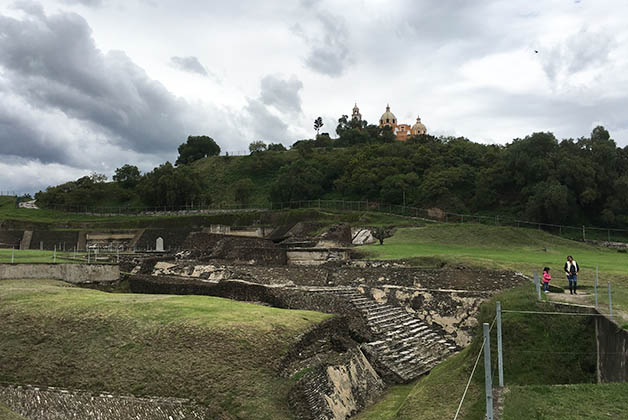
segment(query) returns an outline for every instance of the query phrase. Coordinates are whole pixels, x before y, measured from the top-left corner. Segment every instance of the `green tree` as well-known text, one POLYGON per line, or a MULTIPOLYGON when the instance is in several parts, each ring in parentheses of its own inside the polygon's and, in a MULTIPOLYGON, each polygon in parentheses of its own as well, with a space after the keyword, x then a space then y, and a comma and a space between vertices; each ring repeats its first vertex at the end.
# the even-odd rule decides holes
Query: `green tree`
POLYGON ((108 177, 104 174, 100 173, 92 172, 89 177, 92 182, 95 183, 102 183, 106 182, 108 177))
POLYGON ((175 166, 187 164, 209 156, 216 156, 220 154, 220 147, 211 137, 205 136, 189 136, 186 143, 181 144, 178 148, 179 156, 175 162, 175 166))
POLYGON ((287 150, 285 146, 283 144, 279 143, 269 143, 267 147, 267 150, 270 151, 285 151, 287 150))
POLYGON ((249 150, 250 154, 252 154, 265 151, 267 150, 267 145, 262 141, 255 141, 249 144, 249 150))
POLYGON ((322 118, 319 116, 314 121, 314 128, 318 136, 320 129, 324 126, 322 118))
POLYGON ((116 169, 115 173, 113 176, 113 180, 118 183, 125 188, 133 188, 137 185, 141 178, 141 174, 137 166, 126 164, 121 167, 116 169))
POLYGON ((207 197, 202 195, 202 191, 205 186, 203 180, 199 174, 186 166, 175 168, 171 163, 167 162, 147 173, 146 173, 138 185, 138 190, 143 201, 147 204, 153 206, 182 206, 192 202, 207 201, 207 197))
POLYGON ((249 178, 242 178, 235 182, 234 187, 234 198, 236 202, 242 206, 247 206, 249 203, 250 197, 255 187, 253 181, 249 178))

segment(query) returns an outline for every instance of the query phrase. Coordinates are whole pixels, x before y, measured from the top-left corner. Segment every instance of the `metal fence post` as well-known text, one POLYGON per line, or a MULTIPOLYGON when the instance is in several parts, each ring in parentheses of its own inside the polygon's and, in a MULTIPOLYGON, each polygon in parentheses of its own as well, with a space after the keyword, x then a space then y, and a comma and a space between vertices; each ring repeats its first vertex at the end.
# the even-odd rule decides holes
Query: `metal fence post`
POLYGON ((539 277, 537 271, 535 271, 537 270, 533 271, 533 274, 535 286, 537 291, 538 299, 541 300, 541 296, 540 285, 539 277))
POLYGON ((598 265, 596 265, 596 269, 594 287, 595 304, 595 308, 597 311, 598 307, 598 290, 597 292, 598 286, 598 265))
POLYGON ((56 245, 54 246, 53 257, 53 263, 56 263, 56 245))
POLYGON ((609 316, 612 320, 613 315, 612 314, 612 300, 611 285, 609 280, 608 282, 608 289, 609 307, 609 316))
POLYGON ((492 384, 491 365, 490 342, 490 331, 488 323, 483 323, 484 347, 485 383, 486 407, 486 420, 493 420, 493 407, 492 384))
POLYGON ((11 262, 13 265, 14 261, 15 247, 13 247, 12 250, 11 262))
POLYGON ((498 384, 500 388, 504 387, 503 368, 503 361, 502 338, 502 321, 501 302, 497 300, 496 305, 496 315, 497 337, 498 365, 498 378, 499 382, 498 384))

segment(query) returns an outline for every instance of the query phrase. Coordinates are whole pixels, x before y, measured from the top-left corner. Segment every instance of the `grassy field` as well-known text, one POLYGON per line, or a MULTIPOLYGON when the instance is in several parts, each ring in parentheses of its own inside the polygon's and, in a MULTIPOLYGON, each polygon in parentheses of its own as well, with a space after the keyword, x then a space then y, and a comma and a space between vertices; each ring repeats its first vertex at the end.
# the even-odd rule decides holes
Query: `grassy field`
POLYGON ((511 387, 505 397, 503 420, 581 420, 628 419, 628 405, 625 398, 628 394, 628 383, 622 383, 598 385, 592 384, 541 386, 519 386, 511 387))
POLYGON ((286 396, 293 380, 278 377, 275 370, 282 356, 301 333, 330 316, 316 312, 284 310, 211 297, 191 296, 115 294, 77 288, 55 281, 5 281, 0 281, 0 317, 2 324, 0 331, 0 382, 37 384, 144 396, 148 395, 192 398, 211 408, 217 418, 260 419, 289 419, 290 415, 286 396))
POLYGON ((601 248, 561 238, 538 230, 509 227, 500 227, 472 224, 452 224, 448 225, 429 225, 417 228, 402 228, 397 230, 393 237, 387 239, 384 245, 371 245, 360 248, 366 251, 372 259, 406 259, 434 257, 453 264, 461 263, 478 266, 510 269, 530 274, 534 269, 541 273, 544 266, 550 267, 553 279, 551 284, 563 287, 568 286, 563 270, 563 266, 567 255, 573 255, 581 267, 579 278, 579 286, 592 287, 594 282, 596 265, 599 266, 599 282, 601 286, 599 302, 601 306, 607 305, 608 299, 606 291, 607 282, 611 283, 613 290, 613 305, 619 309, 628 313, 628 254, 619 253, 615 250, 601 248))
MULTIPOLYGON (((51 263, 55 261, 54 256, 54 251, 26 250, 22 250, 0 249, 0 263, 11 263, 13 258, 13 263, 51 263)), ((74 259, 74 252, 56 252, 56 263, 76 263, 81 262, 74 259)), ((77 253, 75 257, 80 258, 87 255, 84 253, 77 253)))
MULTIPOLYGON (((595 380, 595 347, 593 322, 589 319, 559 316, 529 315, 509 313, 504 315, 503 323, 504 374, 507 386, 544 385, 590 383, 595 380)), ((381 402, 365 411, 357 419, 408 420, 443 420, 453 418, 471 371, 481 347, 481 334, 478 329, 474 342, 467 348, 438 366, 427 376, 417 382, 404 400, 395 392, 386 395, 381 402)), ((495 315, 495 301, 499 298, 504 309, 548 311, 553 309, 536 301, 534 289, 529 285, 502 293, 481 306, 480 322, 492 322, 495 315)), ((481 359, 472 381, 459 418, 469 420, 483 420, 484 405, 483 392, 484 387, 483 364, 481 359)), ((494 328, 491 341, 492 355, 496 355, 494 328)), ((624 399, 621 405, 628 408, 628 402, 624 399)), ((511 417, 522 420, 536 417, 511 417)), ((496 384, 496 369, 493 365, 494 379, 496 384)), ((495 365, 497 357, 492 357, 495 365)))

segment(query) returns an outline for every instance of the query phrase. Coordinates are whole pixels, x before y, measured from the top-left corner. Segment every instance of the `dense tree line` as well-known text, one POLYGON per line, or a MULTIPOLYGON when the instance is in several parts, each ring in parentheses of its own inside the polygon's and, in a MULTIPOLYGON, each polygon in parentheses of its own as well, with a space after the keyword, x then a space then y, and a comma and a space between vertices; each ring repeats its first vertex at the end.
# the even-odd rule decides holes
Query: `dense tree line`
POLYGON ((469 213, 506 214, 546 223, 573 224, 581 223, 614 226, 628 226, 628 148, 619 148, 603 127, 596 127, 589 137, 558 141, 552 133, 534 133, 505 145, 480 144, 461 137, 414 136, 405 142, 394 141, 393 132, 362 122, 350 121, 343 115, 336 128, 337 138, 333 139, 326 133, 294 143, 289 151, 279 143, 253 142, 250 147, 251 155, 242 157, 216 156, 208 158, 229 166, 229 176, 219 181, 193 162, 218 150, 207 142, 189 141, 179 149, 186 157, 177 160, 177 166, 166 163, 143 175, 131 164, 117 169, 113 182, 107 183, 92 176, 50 188, 36 196, 40 205, 91 203, 102 201, 105 196, 152 206, 172 206, 211 201, 216 181, 225 183, 223 190, 231 190, 231 199, 241 204, 249 204, 253 195, 262 190, 266 200, 285 201, 325 198, 377 201, 423 207, 439 207, 446 210, 469 213))

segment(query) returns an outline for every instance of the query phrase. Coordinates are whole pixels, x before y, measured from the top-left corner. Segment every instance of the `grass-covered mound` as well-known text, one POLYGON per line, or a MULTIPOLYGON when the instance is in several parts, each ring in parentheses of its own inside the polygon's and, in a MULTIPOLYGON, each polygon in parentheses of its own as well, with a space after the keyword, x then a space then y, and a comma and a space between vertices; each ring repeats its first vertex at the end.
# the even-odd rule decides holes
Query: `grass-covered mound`
POLYGON ((539 230, 510 227, 501 227, 473 224, 439 224, 420 227, 398 229, 392 237, 387 239, 383 246, 371 245, 360 248, 368 253, 371 258, 382 259, 406 259, 434 257, 453 264, 462 263, 472 265, 516 270, 531 275, 532 270, 536 270, 540 275, 544 266, 550 267, 553 278, 551 284, 566 287, 567 283, 563 268, 567 255, 573 255, 580 266, 579 285, 592 288, 594 282, 596 265, 599 265, 600 305, 604 311, 608 301, 606 286, 609 280, 613 288, 613 306, 628 313, 628 254, 619 253, 615 250, 601 248, 562 238, 539 230))
MULTIPOLYGON (((503 324, 504 373, 506 386, 592 383, 595 379, 595 339, 593 321, 586 317, 554 316, 504 313, 503 324)), ((481 325, 479 324, 475 341, 465 350, 436 367, 429 375, 417 382, 406 398, 393 409, 390 404, 400 400, 394 392, 357 418, 361 420, 373 418, 385 419, 439 420, 453 418, 482 343, 481 325)), ((481 308, 480 321, 491 323, 495 315, 495 300, 501 300, 503 309, 518 310, 552 311, 552 307, 537 303, 532 286, 527 285, 503 293, 487 302, 481 308)), ((479 420, 484 419, 484 381, 483 358, 481 358, 462 408, 460 419, 479 420)), ((497 384, 497 361, 495 328, 491 337, 494 384, 497 384)), ((518 419, 536 417, 512 417, 518 419)))
POLYGON ((330 316, 322 313, 278 309, 212 297, 196 296, 113 294, 72 287, 60 281, 0 281, 0 317, 2 324, 0 331, 0 382, 34 384, 147 396, 168 396, 194 399, 214 410, 216 418, 281 419, 291 418, 286 399, 291 381, 277 376, 274 368, 298 335, 330 316))
POLYGON ((559 385, 551 386, 547 385, 527 386, 523 387, 519 386, 511 387, 505 397, 503 420, 525 420, 529 419, 550 420, 587 420, 624 419, 628 418, 628 405, 625 398, 628 394, 628 384, 624 383, 600 384, 559 385))

